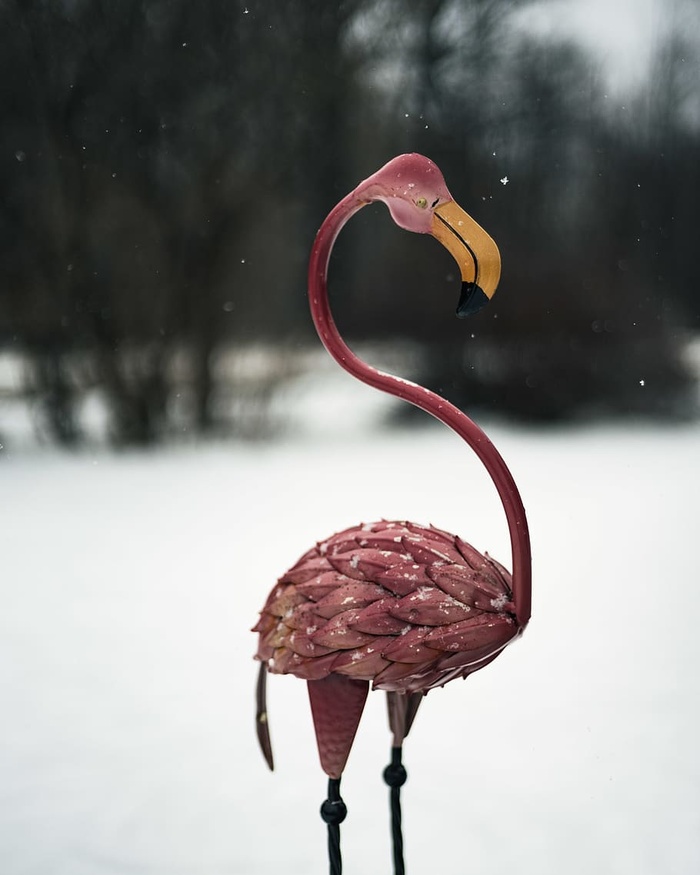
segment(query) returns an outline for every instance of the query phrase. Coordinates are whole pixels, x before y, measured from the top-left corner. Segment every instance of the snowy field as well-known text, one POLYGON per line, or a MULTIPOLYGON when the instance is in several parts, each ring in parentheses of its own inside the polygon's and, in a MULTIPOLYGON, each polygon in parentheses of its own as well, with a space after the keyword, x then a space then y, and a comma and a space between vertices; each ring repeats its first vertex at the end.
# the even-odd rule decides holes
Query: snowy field
MULTIPOLYGON (((314 541, 359 520, 405 517, 450 529, 511 565, 504 518, 485 474, 456 438, 438 427, 372 434, 340 408, 333 427, 262 445, 231 444, 153 453, 67 455, 29 450, 0 458, 2 605, 0 617, 0 871, 5 875, 303 875, 327 872, 324 826, 317 814, 326 783, 317 761, 304 684, 292 677, 272 678, 268 698, 277 772, 269 774, 256 747, 253 724, 254 636, 248 631, 273 581, 314 541)), ((407 867, 410 875, 531 873, 535 875, 689 875, 700 871, 700 638, 700 584, 697 568, 700 425, 661 428, 600 427, 552 432, 488 428, 521 485, 532 528, 535 584, 532 622, 523 639, 483 672, 430 694, 404 747, 409 779, 403 793, 407 867)), ((349 814, 342 831, 345 873, 390 873, 387 790, 380 778, 390 750, 383 694, 372 694, 342 783, 349 814)))

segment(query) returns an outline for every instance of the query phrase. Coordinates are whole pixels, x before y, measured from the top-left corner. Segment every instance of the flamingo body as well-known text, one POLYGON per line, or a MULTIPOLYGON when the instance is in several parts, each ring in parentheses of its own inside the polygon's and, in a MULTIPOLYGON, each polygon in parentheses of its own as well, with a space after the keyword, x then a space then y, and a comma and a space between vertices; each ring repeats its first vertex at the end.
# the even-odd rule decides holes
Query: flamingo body
POLYGON ((455 536, 436 528, 408 522, 383 521, 348 528, 313 547, 281 578, 269 596, 254 630, 260 633, 257 657, 274 673, 294 675, 305 680, 319 680, 335 674, 370 682, 373 689, 404 693, 424 693, 457 677, 465 677, 490 661, 519 633, 512 601, 511 576, 502 565, 455 536))
POLYGON ((395 747, 399 747, 409 731, 423 694, 458 677, 464 678, 491 662, 521 631, 514 608, 510 574, 503 566, 456 536, 439 529, 410 522, 382 521, 348 528, 321 542, 302 556, 271 591, 254 630, 260 634, 256 658, 262 662, 258 731, 261 747, 271 768, 273 763, 264 690, 264 673, 291 674, 307 681, 321 766, 330 777, 339 778, 345 768, 370 687, 388 692, 389 721, 395 747))

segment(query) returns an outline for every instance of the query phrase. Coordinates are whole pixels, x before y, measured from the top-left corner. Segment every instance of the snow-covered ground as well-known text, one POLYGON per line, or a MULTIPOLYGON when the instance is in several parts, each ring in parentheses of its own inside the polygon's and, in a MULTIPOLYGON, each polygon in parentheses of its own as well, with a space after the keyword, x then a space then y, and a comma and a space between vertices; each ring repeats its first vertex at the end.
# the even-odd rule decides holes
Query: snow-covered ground
MULTIPOLYGON (((454 436, 436 426, 391 434, 355 424, 350 401, 328 426, 265 445, 232 444, 137 454, 68 455, 30 450, 0 459, 2 610, 0 614, 0 871, 5 875, 305 875, 327 872, 324 826, 317 813, 326 785, 317 761, 304 684, 292 677, 272 678, 268 697, 277 771, 269 774, 256 748, 253 724, 254 636, 248 631, 274 579, 314 541, 358 520, 405 517, 451 529, 510 565, 504 518, 492 489, 476 461, 454 436)), ((555 432, 489 428, 521 486, 532 528, 535 581, 533 620, 523 639, 481 673, 429 694, 405 747, 409 779, 403 794, 408 873, 691 875, 700 871, 700 638, 700 584, 697 567, 700 426, 599 428, 555 432)), ((390 872, 387 790, 380 777, 390 751, 383 694, 372 694, 342 783, 349 814, 341 833, 347 875, 390 872)))

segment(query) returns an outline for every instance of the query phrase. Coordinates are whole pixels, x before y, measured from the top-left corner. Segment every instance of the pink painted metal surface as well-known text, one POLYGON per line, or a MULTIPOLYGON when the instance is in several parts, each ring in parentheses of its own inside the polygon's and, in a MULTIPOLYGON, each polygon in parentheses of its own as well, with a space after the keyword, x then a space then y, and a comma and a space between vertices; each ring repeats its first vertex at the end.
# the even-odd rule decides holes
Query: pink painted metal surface
POLYGON ((449 533, 408 522, 385 521, 349 528, 310 549, 281 579, 268 598, 255 629, 260 635, 257 656, 274 673, 291 674, 306 680, 318 680, 336 674, 370 682, 373 689, 400 692, 425 692, 454 678, 465 677, 491 660, 520 632, 513 606, 510 574, 500 564, 449 533))
POLYGON ((265 699, 265 672, 294 675, 308 682, 321 765, 329 776, 337 779, 345 766, 369 687, 388 692, 390 726, 396 745, 409 733, 422 693, 483 668, 524 631, 531 611, 531 557, 527 521, 518 489, 505 462, 483 431, 458 408, 425 388, 367 365, 348 348, 335 326, 328 301, 327 270, 334 241, 348 218, 373 200, 386 203, 395 222, 410 231, 434 234, 462 264, 462 279, 487 301, 494 293, 500 273, 500 257, 491 238, 454 203, 437 166, 421 155, 402 155, 390 162, 351 192, 331 211, 317 234, 309 264, 309 303, 319 337, 338 364, 362 382, 417 406, 455 431, 478 456, 492 479, 503 505, 511 541, 513 577, 505 568, 458 537, 430 526, 388 521, 353 526, 312 547, 280 580, 268 597, 254 631, 259 632, 258 737, 269 766, 273 766, 265 699))
POLYGON ((369 688, 368 683, 339 674, 330 674, 325 678, 308 682, 308 690, 318 747, 319 756, 323 770, 331 778, 339 779, 345 767, 363 711, 369 688))

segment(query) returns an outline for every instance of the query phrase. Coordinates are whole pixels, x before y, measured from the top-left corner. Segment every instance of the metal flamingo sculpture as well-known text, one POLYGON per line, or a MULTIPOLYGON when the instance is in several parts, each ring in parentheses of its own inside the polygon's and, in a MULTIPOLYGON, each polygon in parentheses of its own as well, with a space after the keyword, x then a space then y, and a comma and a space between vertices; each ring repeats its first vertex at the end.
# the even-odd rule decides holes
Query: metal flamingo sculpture
MULTIPOLYGON (((398 156, 358 186, 333 209, 320 228, 312 250, 309 269, 309 301, 316 329, 329 354, 349 373, 373 387, 410 402, 440 420, 464 439, 485 466, 501 498, 510 534, 513 573, 460 538, 441 530, 405 521, 383 521, 353 526, 316 544, 278 582, 269 595, 254 631, 259 632, 258 737, 270 769, 273 765, 265 698, 266 673, 292 674, 307 681, 321 765, 331 781, 324 819, 329 823, 330 848, 344 812, 338 789, 369 689, 386 690, 393 743, 392 763, 386 775, 395 803, 395 868, 403 872, 397 787, 406 779, 401 764, 401 748, 423 696, 430 690, 483 668, 521 635, 531 616, 531 555, 526 516, 516 484, 500 454, 479 427, 460 410, 430 390, 373 368, 357 358, 342 340, 330 313, 327 290, 327 267, 334 242, 343 225, 357 210, 374 201, 385 202, 396 224, 409 231, 432 234, 451 252, 461 268, 462 288, 457 315, 470 316, 490 300, 500 279, 500 257, 495 242, 454 201, 437 166, 423 155, 411 154, 398 156)), ((335 865, 331 849, 331 873, 340 873, 339 846, 335 865)))

